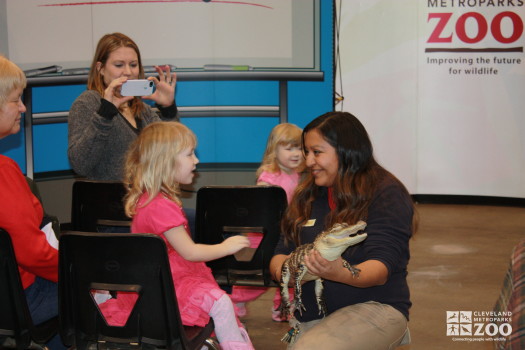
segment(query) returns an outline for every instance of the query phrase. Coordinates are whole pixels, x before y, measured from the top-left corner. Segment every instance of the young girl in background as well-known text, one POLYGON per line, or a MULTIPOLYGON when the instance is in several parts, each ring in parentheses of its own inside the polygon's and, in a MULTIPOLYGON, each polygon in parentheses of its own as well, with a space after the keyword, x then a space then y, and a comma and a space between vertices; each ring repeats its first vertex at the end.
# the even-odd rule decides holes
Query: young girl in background
POLYGON ((301 144, 301 137, 302 131, 298 126, 288 123, 282 123, 274 127, 268 139, 267 144, 262 163, 256 173, 257 179, 257 185, 274 185, 282 187, 286 192, 288 202, 289 204, 299 181, 300 175, 304 167, 304 162, 301 144))
MULTIPOLYGON (((300 174, 304 168, 304 159, 301 144, 301 139, 302 131, 298 126, 288 123, 281 123, 274 127, 268 138, 266 149, 263 158, 262 162, 256 173, 257 179, 257 185, 273 185, 282 187, 286 193, 289 204, 300 179, 300 174)), ((255 299, 265 292, 267 288, 249 287, 243 287, 235 286, 232 290, 232 299, 236 304, 240 316, 246 313, 245 308, 245 302, 251 301, 255 299)), ((277 289, 273 300, 272 319, 278 322, 287 321, 278 310, 281 300, 279 288, 277 289)), ((291 289, 291 295, 293 295, 293 290, 291 289)))
MULTIPOLYGON (((126 214, 133 218, 131 229, 132 233, 152 233, 161 236, 166 242, 171 269, 179 307, 183 324, 190 326, 205 326, 209 321, 209 317, 213 318, 216 334, 222 349, 253 349, 249 336, 235 316, 233 304, 228 296, 217 284, 210 270, 204 262, 220 258, 232 254, 249 245, 248 238, 241 236, 233 236, 216 245, 195 244, 188 231, 188 224, 179 195, 179 184, 191 184, 198 159, 195 155, 196 137, 186 126, 177 122, 157 122, 145 127, 127 153, 124 181, 128 187, 128 193, 125 199, 126 214)), ((119 295, 118 299, 112 299, 100 305, 108 323, 126 323, 128 312, 122 312, 126 299, 119 295)))

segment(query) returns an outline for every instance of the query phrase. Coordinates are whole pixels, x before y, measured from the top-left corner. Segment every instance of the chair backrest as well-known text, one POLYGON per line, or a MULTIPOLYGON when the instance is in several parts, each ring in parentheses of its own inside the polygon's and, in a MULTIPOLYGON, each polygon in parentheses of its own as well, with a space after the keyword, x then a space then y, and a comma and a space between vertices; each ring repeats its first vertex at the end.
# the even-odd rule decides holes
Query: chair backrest
POLYGON ((212 244, 218 244, 230 235, 243 234, 250 238, 259 236, 258 247, 246 248, 234 255, 208 262, 217 281, 221 285, 237 285, 274 286, 269 270, 269 264, 280 235, 280 222, 287 205, 286 193, 281 187, 273 186, 207 186, 199 189, 197 195, 195 241, 199 243, 212 244))
POLYGON ((4 347, 16 347, 22 349, 29 348, 32 342, 31 333, 33 327, 24 292, 20 278, 11 239, 8 233, 0 228, 0 348, 4 347))
POLYGON ((161 347, 169 350, 186 348, 186 341, 176 299, 165 243, 160 237, 149 234, 140 234, 67 232, 60 239, 59 262, 59 282, 60 334, 65 344, 75 346, 81 350, 99 342, 110 344, 135 344, 141 347, 161 347), (104 291, 125 291, 138 293, 138 298, 125 325, 121 326, 109 326, 100 312, 93 294, 93 290, 104 291))
POLYGON ((122 182, 108 181, 76 180, 73 185, 72 198, 71 224, 74 231, 97 232, 101 226, 114 227, 116 226, 129 227, 131 222, 130 218, 125 215, 123 200, 126 190, 122 182))
POLYGON ((30 189, 33 194, 39 201, 41 205, 44 210, 44 216, 42 224, 46 224, 50 222, 52 223, 52 227, 56 235, 59 236, 61 231, 60 228, 60 222, 57 216, 48 214, 44 206, 40 192, 40 191, 36 182, 32 179, 26 176, 25 177, 27 182, 30 189))

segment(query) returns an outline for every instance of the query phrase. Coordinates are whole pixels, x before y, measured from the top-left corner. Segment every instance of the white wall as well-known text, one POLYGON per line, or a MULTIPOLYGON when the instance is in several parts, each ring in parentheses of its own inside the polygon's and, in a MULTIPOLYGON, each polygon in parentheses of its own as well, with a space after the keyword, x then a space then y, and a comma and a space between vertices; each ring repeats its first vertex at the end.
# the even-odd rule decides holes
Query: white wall
POLYGON ((378 160, 401 179, 413 194, 476 195, 525 198, 525 58, 523 52, 493 52, 523 47, 524 33, 515 40, 511 36, 525 20, 524 6, 492 6, 478 6, 479 1, 464 1, 474 6, 460 7, 458 1, 375 0, 343 1, 340 10, 340 52, 342 85, 335 88, 345 96, 343 109, 356 115, 364 124, 372 139, 378 160), (451 37, 450 42, 428 42, 439 21, 430 13, 452 13, 439 38, 451 37), (491 32, 491 24, 498 15, 505 12, 513 14, 503 15, 499 28, 503 37, 513 41, 507 43, 495 40, 491 32), (465 34, 459 33, 456 26, 461 16, 465 16, 465 34), (476 38, 479 33, 478 23, 487 22, 487 35, 476 38), (450 52, 459 49, 488 49, 482 52, 450 52), (466 74, 473 68, 482 70, 481 74, 466 74), (438 65, 438 59, 448 60, 438 65), (441 52, 427 52, 430 48, 441 52), (466 37, 476 42, 465 42, 466 37))
POLYGON ((109 2, 100 0, 89 2, 81 0, 59 0, 55 1, 41 0, 22 1, 16 0, 0 0, 0 9, 5 15, 0 15, 0 51, 24 69, 42 67, 56 64, 68 68, 87 67, 100 37, 107 33, 122 32, 134 39, 140 48, 144 64, 172 64, 180 68, 200 68, 206 64, 251 65, 255 67, 286 68, 317 68, 314 27, 318 18, 314 0, 269 0, 220 2, 184 1, 146 2, 117 0, 109 2))

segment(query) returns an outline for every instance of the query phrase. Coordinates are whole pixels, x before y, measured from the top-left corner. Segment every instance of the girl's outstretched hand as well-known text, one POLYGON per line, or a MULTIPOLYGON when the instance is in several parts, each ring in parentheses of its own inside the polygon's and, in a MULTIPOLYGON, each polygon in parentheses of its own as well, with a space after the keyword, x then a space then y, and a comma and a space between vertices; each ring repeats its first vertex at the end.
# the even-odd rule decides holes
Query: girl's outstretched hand
POLYGON ((221 243, 224 247, 226 249, 227 255, 230 255, 235 253, 242 249, 250 246, 250 242, 247 237, 240 235, 237 235, 230 237, 225 240, 221 243))

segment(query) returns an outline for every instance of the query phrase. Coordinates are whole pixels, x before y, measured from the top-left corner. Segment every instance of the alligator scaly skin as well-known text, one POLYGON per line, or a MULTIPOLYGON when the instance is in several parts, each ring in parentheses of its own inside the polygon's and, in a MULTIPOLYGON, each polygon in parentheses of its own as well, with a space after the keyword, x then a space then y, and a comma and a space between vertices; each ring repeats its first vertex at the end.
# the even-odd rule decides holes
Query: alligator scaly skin
MULTIPOLYGON (((295 298, 294 307, 302 314, 302 310, 306 310, 302 302, 302 281, 308 281, 315 280, 315 292, 317 304, 320 313, 326 314, 326 307, 322 295, 323 288, 322 279, 310 273, 309 272, 304 262, 304 257, 311 252, 312 249, 316 249, 325 259, 333 261, 339 257, 348 247, 359 243, 367 237, 366 233, 355 234, 366 227, 366 222, 360 221, 356 224, 351 226, 347 224, 336 224, 331 229, 324 231, 318 235, 313 243, 305 244, 296 248, 287 260, 282 265, 280 286, 281 294, 281 304, 280 308, 281 314, 285 317, 289 315, 292 311, 292 305, 289 299, 288 286, 291 278, 294 277, 294 290, 295 298)), ((343 266, 351 271, 354 277, 359 277, 360 270, 352 266, 343 259, 343 266)))

